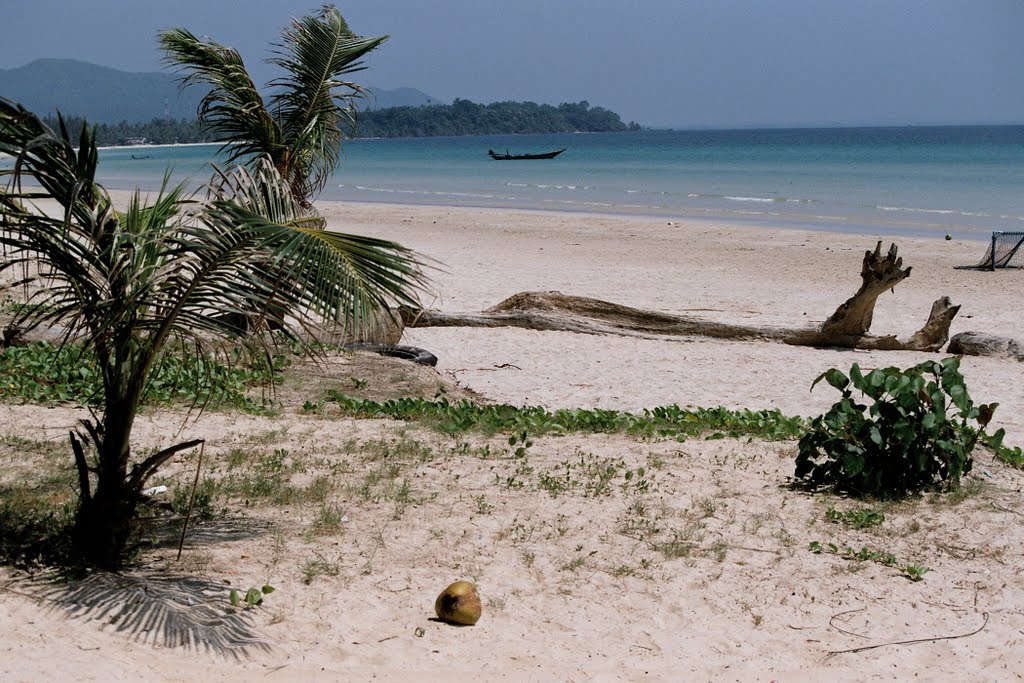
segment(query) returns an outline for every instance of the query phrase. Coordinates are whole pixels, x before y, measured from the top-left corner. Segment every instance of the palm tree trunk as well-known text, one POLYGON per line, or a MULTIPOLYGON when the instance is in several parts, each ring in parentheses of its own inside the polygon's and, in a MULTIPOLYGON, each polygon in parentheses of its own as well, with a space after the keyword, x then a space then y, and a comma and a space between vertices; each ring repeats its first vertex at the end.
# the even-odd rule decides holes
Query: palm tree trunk
POLYGON ((138 487, 129 486, 128 467, 130 452, 130 438, 138 401, 128 397, 110 401, 106 405, 101 428, 90 430, 93 444, 97 454, 95 490, 91 492, 83 486, 73 529, 73 545, 80 556, 88 565, 113 572, 121 567, 131 538, 136 509, 139 498, 138 487))
POLYGON ((121 568, 132 533, 132 529, 138 498, 135 492, 128 490, 124 476, 115 473, 105 476, 101 468, 95 494, 81 500, 76 514, 72 540, 76 551, 87 564, 103 570, 115 571, 121 568))

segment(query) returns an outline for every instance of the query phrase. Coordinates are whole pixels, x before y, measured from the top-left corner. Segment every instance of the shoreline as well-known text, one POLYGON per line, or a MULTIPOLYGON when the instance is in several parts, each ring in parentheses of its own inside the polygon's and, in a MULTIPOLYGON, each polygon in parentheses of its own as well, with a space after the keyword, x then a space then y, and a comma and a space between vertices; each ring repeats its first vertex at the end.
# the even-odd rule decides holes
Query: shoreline
POLYGON ((846 217, 828 217, 828 223, 815 227, 813 218, 784 220, 736 211, 730 212, 692 209, 687 212, 651 209, 642 212, 640 207, 624 207, 620 210, 546 207, 499 207, 467 204, 461 205, 427 202, 378 201, 355 199, 332 199, 317 199, 313 204, 352 204, 365 205, 370 208, 387 206, 460 209, 475 211, 519 212, 583 217, 617 218, 632 220, 666 221, 672 223, 698 222, 717 225, 726 224, 758 230, 796 230, 817 233, 832 233, 846 235, 877 235, 891 238, 942 239, 948 234, 955 239, 984 242, 991 239, 991 231, 987 229, 963 230, 947 233, 947 227, 939 224, 922 225, 910 222, 835 222, 851 220, 846 217))

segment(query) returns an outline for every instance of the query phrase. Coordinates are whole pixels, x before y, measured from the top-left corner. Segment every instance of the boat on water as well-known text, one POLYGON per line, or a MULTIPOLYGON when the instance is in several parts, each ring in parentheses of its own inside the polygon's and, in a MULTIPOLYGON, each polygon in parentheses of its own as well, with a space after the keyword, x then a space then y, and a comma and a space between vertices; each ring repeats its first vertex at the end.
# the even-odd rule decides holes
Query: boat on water
POLYGON ((488 154, 495 160, 525 160, 548 159, 554 158, 566 150, 565 148, 559 150, 536 154, 511 154, 507 152, 503 154, 494 152, 493 150, 488 150, 488 154))

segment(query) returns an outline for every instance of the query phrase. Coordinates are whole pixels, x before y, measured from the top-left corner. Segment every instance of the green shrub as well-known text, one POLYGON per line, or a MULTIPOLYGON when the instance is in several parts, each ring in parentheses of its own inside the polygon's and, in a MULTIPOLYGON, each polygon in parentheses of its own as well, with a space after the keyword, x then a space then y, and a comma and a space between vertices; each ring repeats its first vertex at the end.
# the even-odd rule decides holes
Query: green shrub
POLYGON ((975 405, 969 396, 959 369, 959 357, 950 357, 939 362, 927 361, 906 370, 893 367, 873 370, 864 375, 855 363, 848 376, 832 368, 814 380, 812 388, 823 379, 842 393, 842 398, 825 414, 814 419, 808 431, 799 439, 795 478, 814 487, 824 486, 859 496, 897 498, 931 488, 957 489, 961 478, 972 469, 972 450, 980 439, 998 449, 1001 445, 1002 430, 990 437, 983 432, 998 404, 975 405), (865 405, 854 400, 852 390, 858 390, 873 403, 865 405))

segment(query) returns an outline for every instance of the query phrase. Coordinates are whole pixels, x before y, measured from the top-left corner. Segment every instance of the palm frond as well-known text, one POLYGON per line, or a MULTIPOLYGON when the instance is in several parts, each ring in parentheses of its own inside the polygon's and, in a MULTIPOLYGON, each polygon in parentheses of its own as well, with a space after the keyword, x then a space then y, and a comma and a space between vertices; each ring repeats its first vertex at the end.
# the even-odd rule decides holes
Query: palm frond
MULTIPOLYGON (((415 305, 417 291, 428 286, 427 261, 410 250, 390 241, 326 231, 313 224, 284 187, 283 180, 269 162, 263 162, 253 171, 240 167, 221 175, 211 199, 204 208, 200 229, 217 236, 213 241, 239 240, 234 249, 247 252, 246 268, 231 275, 232 286, 241 286, 246 293, 259 292, 266 296, 262 307, 277 326, 288 327, 291 322, 307 326, 339 325, 358 330, 381 309, 394 304, 415 305), (274 318, 285 313, 294 319, 274 318)), ((233 293, 227 282, 217 282, 222 293, 233 293)), ((227 305, 243 306, 244 300, 227 305)))
POLYGON ((258 89, 252 80, 239 53, 214 41, 200 39, 186 29, 176 28, 159 33, 159 40, 165 55, 164 62, 180 71, 181 86, 197 85, 206 86, 209 90, 200 103, 198 114, 200 121, 224 143, 222 150, 231 162, 261 153, 270 154, 276 161, 284 157, 286 151, 278 122, 268 113, 258 89))
POLYGON ((293 153, 294 171, 284 171, 285 177, 300 196, 313 196, 321 190, 338 163, 342 136, 352 130, 355 120, 354 100, 366 94, 360 85, 341 79, 347 74, 358 72, 365 68, 359 60, 387 40, 388 36, 368 38, 355 35, 335 7, 326 4, 317 15, 293 20, 291 27, 283 31, 283 42, 276 46, 275 55, 270 61, 283 69, 286 75, 272 82, 273 93, 270 97, 270 108, 278 114, 286 143, 293 153))

